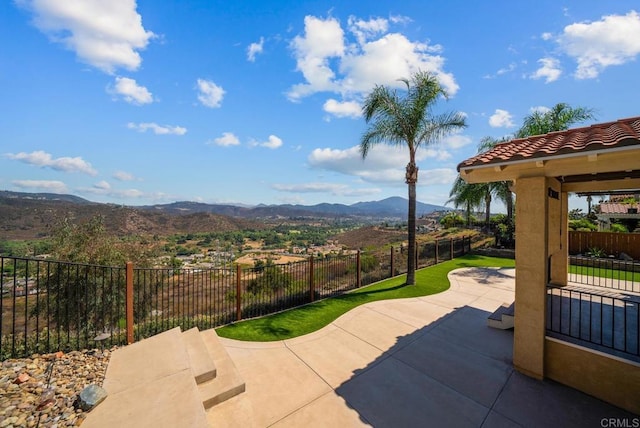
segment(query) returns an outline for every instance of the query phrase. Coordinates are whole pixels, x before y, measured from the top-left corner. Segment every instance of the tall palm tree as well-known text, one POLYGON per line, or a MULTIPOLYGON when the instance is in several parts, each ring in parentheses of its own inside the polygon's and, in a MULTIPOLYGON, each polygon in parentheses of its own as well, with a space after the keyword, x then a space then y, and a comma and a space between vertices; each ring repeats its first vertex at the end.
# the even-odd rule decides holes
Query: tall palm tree
POLYGON ((431 73, 417 72, 408 79, 399 79, 406 85, 406 92, 400 94, 395 90, 385 86, 376 85, 370 94, 365 98, 362 109, 368 128, 361 138, 360 151, 364 160, 374 144, 384 143, 396 146, 406 146, 409 151, 409 162, 406 167, 405 181, 408 186, 408 259, 406 284, 411 285, 415 284, 416 220, 416 184, 418 180, 418 167, 416 163, 416 152, 419 147, 435 143, 446 135, 466 126, 465 116, 457 112, 433 115, 431 110, 440 97, 447 98, 448 94, 431 73))

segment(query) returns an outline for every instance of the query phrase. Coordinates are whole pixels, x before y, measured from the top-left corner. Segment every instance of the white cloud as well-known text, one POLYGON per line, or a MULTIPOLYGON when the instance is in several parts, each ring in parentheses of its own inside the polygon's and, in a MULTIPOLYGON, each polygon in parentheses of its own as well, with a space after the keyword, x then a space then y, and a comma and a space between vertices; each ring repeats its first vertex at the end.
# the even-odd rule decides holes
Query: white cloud
POLYGON ((554 37, 553 36, 552 34, 548 32, 545 32, 541 34, 542 41, 543 40, 550 40, 554 37))
POLYGON ((496 74, 499 75, 505 74, 511 72, 515 70, 517 66, 516 63, 511 63, 506 67, 502 68, 498 70, 496 74))
POLYGON ((446 150, 444 150, 440 148, 435 148, 429 147, 424 149, 423 150, 425 159, 426 158, 434 158, 439 161, 444 161, 452 158, 452 155, 446 150))
POLYGON ((390 21, 395 24, 407 24, 413 22, 413 21, 410 17, 399 15, 393 15, 389 17, 390 21))
POLYGON ((283 141, 278 137, 274 135, 270 135, 267 141, 263 142, 253 142, 252 145, 257 146, 263 147, 271 149, 276 149, 282 146, 283 145, 283 141))
MULTIPOLYGON (((305 82, 292 86, 287 94, 290 100, 297 101, 306 96, 319 92, 333 92, 351 99, 362 95, 369 91, 377 84, 401 87, 400 78, 408 78, 419 70, 433 73, 450 95, 454 95, 459 88, 452 74, 444 71, 445 58, 440 55, 443 47, 425 42, 412 41, 400 33, 389 32, 389 21, 382 18, 372 18, 366 21, 351 16, 347 24, 351 37, 347 37, 341 25, 336 19, 331 17, 324 19, 308 15, 305 19, 305 30, 303 35, 297 35, 291 45, 297 64, 297 70, 302 72, 305 82)), ((392 23, 400 21, 391 19, 392 23)))
POLYGON ((296 69, 302 73, 307 83, 294 85, 288 95, 291 100, 298 100, 303 97, 319 91, 332 91, 338 89, 334 81, 335 74, 329 63, 330 58, 343 56, 345 51, 344 38, 344 32, 338 21, 334 18, 329 18, 325 20, 312 16, 306 16, 304 20, 305 26, 305 36, 296 36, 291 43, 297 63, 296 69))
POLYGON ((80 188, 76 190, 80 193, 104 196, 117 199, 135 199, 145 197, 150 197, 153 195, 148 195, 137 189, 114 189, 107 181, 101 181, 88 188, 80 188))
POLYGON ((615 65, 620 65, 633 60, 640 54, 640 14, 635 11, 631 11, 624 15, 611 15, 603 16, 600 21, 575 23, 565 27, 563 33, 557 40, 562 50, 577 61, 576 78, 581 79, 596 78, 605 68, 615 65))
POLYGON ((240 145, 240 142, 237 136, 230 132, 224 132, 222 136, 218 137, 213 140, 213 144, 220 146, 226 147, 231 146, 235 146, 240 145))
POLYGON ((496 109, 494 114, 490 116, 489 121, 489 125, 494 128, 501 127, 507 127, 505 128, 516 126, 512 119, 512 115, 508 111, 500 109, 496 109))
POLYGON ((187 130, 185 127, 165 125, 162 126, 155 123, 141 123, 137 124, 133 123, 128 123, 127 126, 130 129, 134 129, 140 132, 146 132, 147 130, 151 130, 157 135, 166 135, 170 134, 175 135, 182 135, 186 134, 187 130))
POLYGON ((507 74, 512 72, 517 68, 517 64, 515 62, 511 62, 507 67, 500 68, 494 75, 489 74, 482 77, 485 79, 491 79, 495 78, 504 74, 507 74))
POLYGON ((357 118, 362 117, 362 109, 361 105, 357 102, 353 101, 345 101, 341 102, 334 99, 328 99, 323 106, 324 111, 333 115, 340 118, 344 117, 357 118))
POLYGON ((37 190, 54 193, 67 193, 68 189, 64 183, 60 181, 50 180, 14 180, 10 182, 16 187, 22 189, 30 189, 37 190))
POLYGON ((30 153, 22 152, 15 154, 10 153, 5 155, 7 158, 20 161, 27 164, 44 168, 47 167, 57 171, 68 172, 79 172, 94 176, 97 175, 97 171, 87 162, 80 157, 67 157, 53 158, 52 155, 43 151, 35 151, 30 153))
POLYGON ((135 176, 133 174, 123 171, 117 171, 111 176, 114 178, 119 181, 132 181, 136 180, 135 176))
POLYGON ((113 94, 121 96, 125 101, 131 104, 138 105, 148 104, 154 101, 152 94, 146 87, 138 85, 134 79, 123 77, 116 77, 114 87, 109 87, 107 90, 113 94))
POLYGON ((223 88, 217 85, 212 81, 207 80, 203 79, 197 79, 197 87, 199 92, 198 99, 204 106, 212 108, 216 108, 220 107, 224 96, 225 92, 223 88))
POLYGON ((16 0, 17 4, 30 10, 34 15, 33 23, 39 30, 48 35, 52 41, 63 44, 67 49, 74 51, 80 60, 110 74, 118 68, 125 68, 129 70, 137 70, 142 62, 139 51, 145 48, 154 34, 144 29, 141 16, 136 12, 136 0, 16 0))
POLYGON ((530 77, 533 79, 545 78, 545 83, 549 83, 555 81, 559 78, 562 73, 559 60, 554 58, 548 57, 537 60, 540 65, 541 63, 541 67, 533 73, 530 77))
POLYGON ((111 190, 111 185, 106 181, 103 180, 93 185, 94 188, 104 191, 108 191, 111 190))
POLYGON ((381 84, 396 87, 402 87, 403 83, 399 82, 398 78, 408 78, 414 73, 420 70, 433 73, 438 79, 441 85, 453 96, 459 88, 452 74, 443 71, 445 59, 441 56, 433 53, 440 51, 440 46, 432 46, 426 43, 412 42, 400 33, 390 33, 376 40, 370 41, 360 46, 358 50, 342 59, 340 67, 345 76, 341 83, 341 90, 348 93, 352 92, 361 93, 370 91, 377 84, 381 84))
POLYGON ((355 35, 359 43, 361 44, 381 33, 386 33, 388 30, 388 21, 383 18, 372 18, 367 21, 362 20, 350 15, 348 19, 348 25, 349 31, 355 35))
MULTIPOLYGON (((393 185, 403 185, 405 180, 405 168, 408 161, 408 154, 406 148, 386 145, 385 144, 373 146, 366 158, 362 159, 358 146, 342 150, 340 149, 323 148, 314 149, 308 157, 307 161, 310 167, 358 177, 365 181, 373 183, 383 183, 393 185)), ((451 156, 446 151, 427 149, 418 151, 416 155, 416 161, 419 162, 427 158, 434 158, 443 159, 451 156)))
POLYGON ((257 54, 261 54, 263 52, 264 42, 264 37, 260 37, 260 38, 259 42, 257 42, 251 43, 247 49, 247 60, 251 62, 254 62, 257 54))
POLYGON ((452 185, 458 175, 457 171, 455 169, 447 168, 437 168, 435 169, 421 170, 420 173, 421 183, 423 186, 430 185, 452 185))
POLYGON ((444 146, 455 150, 463 147, 468 145, 472 143, 472 139, 469 137, 458 132, 452 135, 445 137, 442 141, 444 146))

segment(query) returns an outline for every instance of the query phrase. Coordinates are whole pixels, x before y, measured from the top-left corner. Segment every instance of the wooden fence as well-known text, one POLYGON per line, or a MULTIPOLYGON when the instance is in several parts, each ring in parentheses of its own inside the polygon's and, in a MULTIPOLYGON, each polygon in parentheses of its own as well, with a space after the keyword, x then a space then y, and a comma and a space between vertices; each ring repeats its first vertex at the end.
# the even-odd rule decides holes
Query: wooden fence
POLYGON ((640 260, 640 234, 634 233, 591 232, 573 231, 569 231, 569 254, 573 255, 586 253, 591 249, 599 249, 610 255, 618 256, 623 252, 627 254, 636 260, 640 260))

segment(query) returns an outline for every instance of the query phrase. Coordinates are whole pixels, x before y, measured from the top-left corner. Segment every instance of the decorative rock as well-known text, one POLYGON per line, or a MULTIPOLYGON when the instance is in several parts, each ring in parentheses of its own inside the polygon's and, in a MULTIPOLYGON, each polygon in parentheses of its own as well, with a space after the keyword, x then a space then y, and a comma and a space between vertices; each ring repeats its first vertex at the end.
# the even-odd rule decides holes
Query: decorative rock
POLYGON ((104 389, 97 385, 91 384, 82 390, 79 396, 79 403, 81 410, 89 411, 99 404, 107 397, 107 393, 104 389))
POLYGON ((620 255, 620 259, 626 261, 632 261, 634 260, 633 257, 632 257, 627 254, 623 252, 621 252, 620 255))
POLYGON ((15 379, 14 383, 19 385, 23 383, 28 381, 30 378, 29 374, 23 372, 15 379))

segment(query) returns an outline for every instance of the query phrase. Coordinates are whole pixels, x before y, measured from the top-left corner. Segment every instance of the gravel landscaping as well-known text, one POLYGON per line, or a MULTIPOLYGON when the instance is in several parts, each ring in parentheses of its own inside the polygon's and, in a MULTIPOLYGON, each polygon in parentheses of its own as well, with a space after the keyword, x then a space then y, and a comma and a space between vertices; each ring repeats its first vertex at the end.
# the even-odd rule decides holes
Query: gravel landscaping
POLYGON ((78 396, 85 387, 91 384, 102 385, 111 353, 115 348, 110 350, 88 350, 42 355, 33 355, 29 358, 17 359, 9 359, 2 362, 0 368, 0 428, 17 427, 67 427, 81 425, 87 413, 80 409, 77 402, 78 396))

